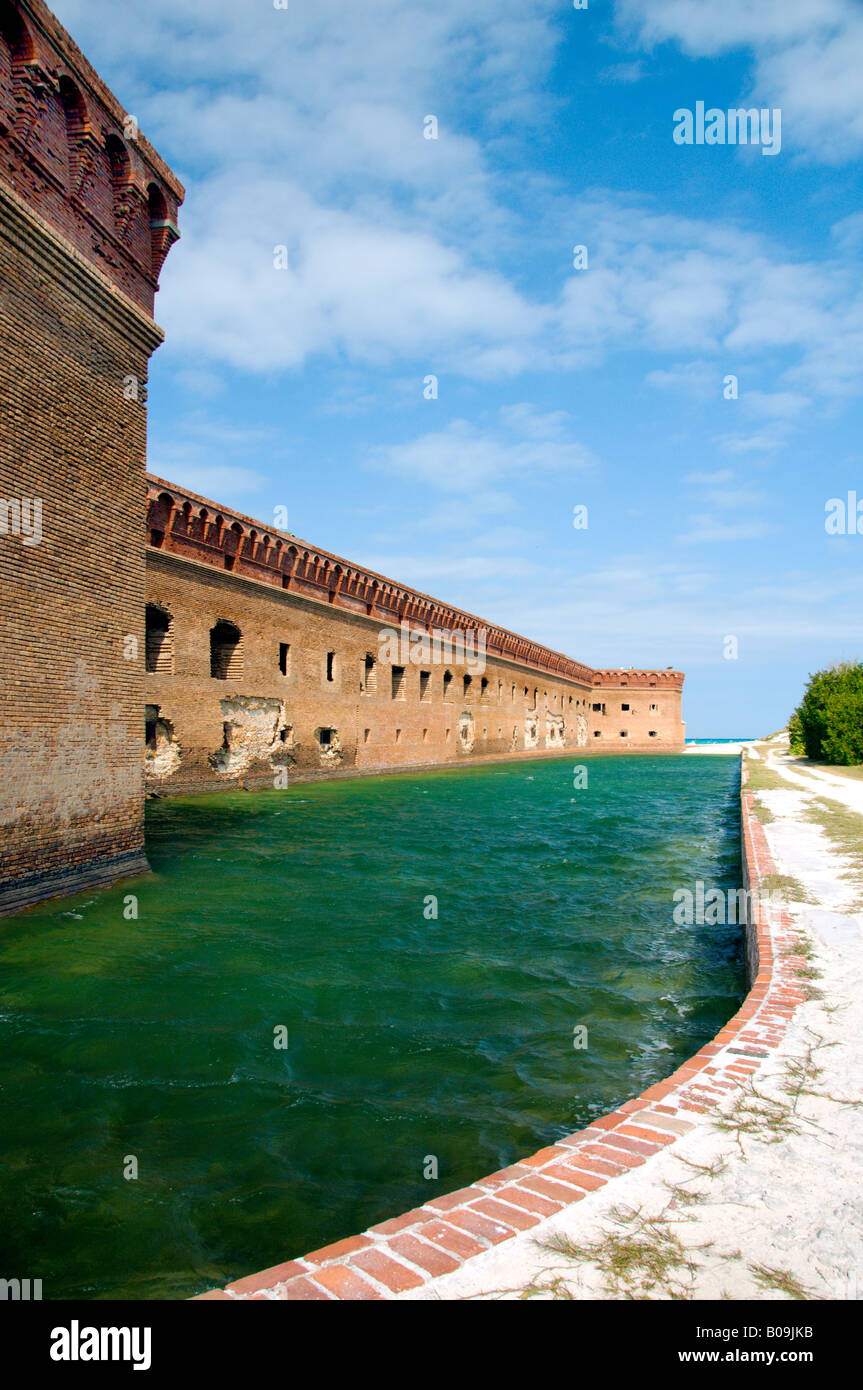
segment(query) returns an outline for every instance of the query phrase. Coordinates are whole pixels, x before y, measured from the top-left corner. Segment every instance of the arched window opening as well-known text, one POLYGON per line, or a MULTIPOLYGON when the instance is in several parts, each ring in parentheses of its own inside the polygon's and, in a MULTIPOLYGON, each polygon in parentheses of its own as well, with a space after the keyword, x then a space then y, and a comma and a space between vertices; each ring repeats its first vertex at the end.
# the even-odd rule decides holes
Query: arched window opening
POLYGON ((156 184, 152 183, 148 187, 148 207, 151 219, 154 221, 163 221, 167 220, 167 205, 163 194, 156 184))
POLYGON ((210 631, 210 659, 211 677, 216 679, 231 680, 242 678, 243 670, 242 641, 241 632, 233 623, 219 620, 210 631))
POLYGON ((82 95, 73 81, 64 75, 59 78, 59 90, 64 112, 70 173, 74 180, 80 165, 82 154, 82 143, 88 128, 88 121, 86 108, 82 95))
POLYGON ((371 653, 367 653, 364 659, 363 672, 363 676, 361 684, 361 692, 369 696, 373 695, 377 693, 377 663, 375 658, 371 653))
POLYGON ((128 153, 124 144, 116 135, 110 134, 106 140, 106 150, 109 162, 114 202, 114 209, 115 215, 119 212, 121 201, 129 188, 131 167, 128 153))
POLYGON ((147 191, 151 241, 152 276, 157 279, 171 245, 178 235, 169 217, 167 204, 163 194, 156 184, 150 184, 147 191))
POLYGON ((155 752, 156 746, 157 728, 157 724, 159 712, 159 706, 145 705, 145 742, 148 748, 155 752))
POLYGON ((33 57, 32 42, 17 10, 4 0, 0 5, 0 123, 5 128, 14 126, 20 107, 21 87, 25 64, 33 57))
POLYGON ((240 524, 235 522, 231 526, 229 532, 225 535, 229 547, 224 554, 224 565, 227 570, 234 570, 237 555, 241 555, 244 542, 244 533, 240 524))
POLYGON ((16 8, 6 0, 0 0, 0 39, 10 51, 13 56, 20 56, 26 59, 32 56, 32 45, 27 31, 16 8))
POLYGON ((162 675, 173 673, 173 622, 170 614, 154 605, 147 605, 145 625, 145 667, 147 672, 162 675))

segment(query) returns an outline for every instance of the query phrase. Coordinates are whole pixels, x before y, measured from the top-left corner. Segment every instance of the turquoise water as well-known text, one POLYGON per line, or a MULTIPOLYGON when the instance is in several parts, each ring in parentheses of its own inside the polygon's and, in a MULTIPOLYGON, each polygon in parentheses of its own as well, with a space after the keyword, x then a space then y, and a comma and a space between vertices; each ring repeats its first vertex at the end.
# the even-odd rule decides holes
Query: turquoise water
POLYGON ((528 1154, 626 1099, 691 1055, 735 1010, 744 989, 739 930, 674 926, 672 892, 698 879, 725 888, 739 885, 738 758, 612 757, 588 760, 589 788, 573 789, 573 758, 295 786, 287 792, 240 793, 149 803, 148 848, 154 875, 0 921, 0 1276, 42 1278, 44 1297, 181 1297, 231 1280, 352 1233, 528 1154), (588 1050, 573 1049, 575 1026, 588 1027, 588 1050), (138 895, 138 920, 124 918, 124 897, 138 895), (422 1176, 428 1155, 437 1158, 439 1179, 422 1176), (287 1051, 273 1046, 279 1025, 290 1032, 287 1051), (123 1179, 128 1156, 137 1159, 138 1180, 123 1179))

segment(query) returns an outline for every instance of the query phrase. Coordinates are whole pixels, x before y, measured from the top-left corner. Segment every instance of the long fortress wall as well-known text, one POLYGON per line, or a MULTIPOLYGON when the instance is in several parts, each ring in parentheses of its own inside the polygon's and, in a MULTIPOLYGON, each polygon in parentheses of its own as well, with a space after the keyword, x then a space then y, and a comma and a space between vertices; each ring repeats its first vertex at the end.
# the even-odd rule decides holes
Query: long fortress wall
POLYGON ((682 673, 675 671, 599 671, 394 582, 152 476, 148 481, 147 622, 147 784, 153 791, 192 791, 223 785, 286 785, 289 778, 440 764, 490 757, 562 752, 676 751, 683 747, 682 673))

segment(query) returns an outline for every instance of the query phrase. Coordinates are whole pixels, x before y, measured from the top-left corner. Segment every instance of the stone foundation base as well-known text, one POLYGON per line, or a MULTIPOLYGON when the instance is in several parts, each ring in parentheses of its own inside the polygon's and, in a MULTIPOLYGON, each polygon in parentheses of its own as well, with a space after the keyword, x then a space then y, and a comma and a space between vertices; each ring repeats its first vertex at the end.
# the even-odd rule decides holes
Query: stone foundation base
POLYGON ((150 872, 145 854, 140 850, 87 865, 75 864, 67 869, 43 874, 35 874, 0 887, 0 916, 8 915, 49 899, 74 895, 96 887, 104 888, 120 880, 150 872))

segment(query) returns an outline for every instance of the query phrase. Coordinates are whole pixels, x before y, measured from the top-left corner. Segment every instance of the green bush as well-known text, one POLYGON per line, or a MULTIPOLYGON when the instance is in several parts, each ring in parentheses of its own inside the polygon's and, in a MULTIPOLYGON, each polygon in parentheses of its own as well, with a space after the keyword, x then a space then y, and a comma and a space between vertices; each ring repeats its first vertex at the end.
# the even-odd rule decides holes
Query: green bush
POLYGON ((801 719, 798 711, 795 711, 789 720, 788 727, 791 754, 798 756, 805 756, 806 750, 801 719))
POLYGON ((792 752, 803 753, 812 760, 841 765, 863 764, 863 664, 859 663, 841 663, 810 676, 802 701, 789 720, 789 732, 792 752))

